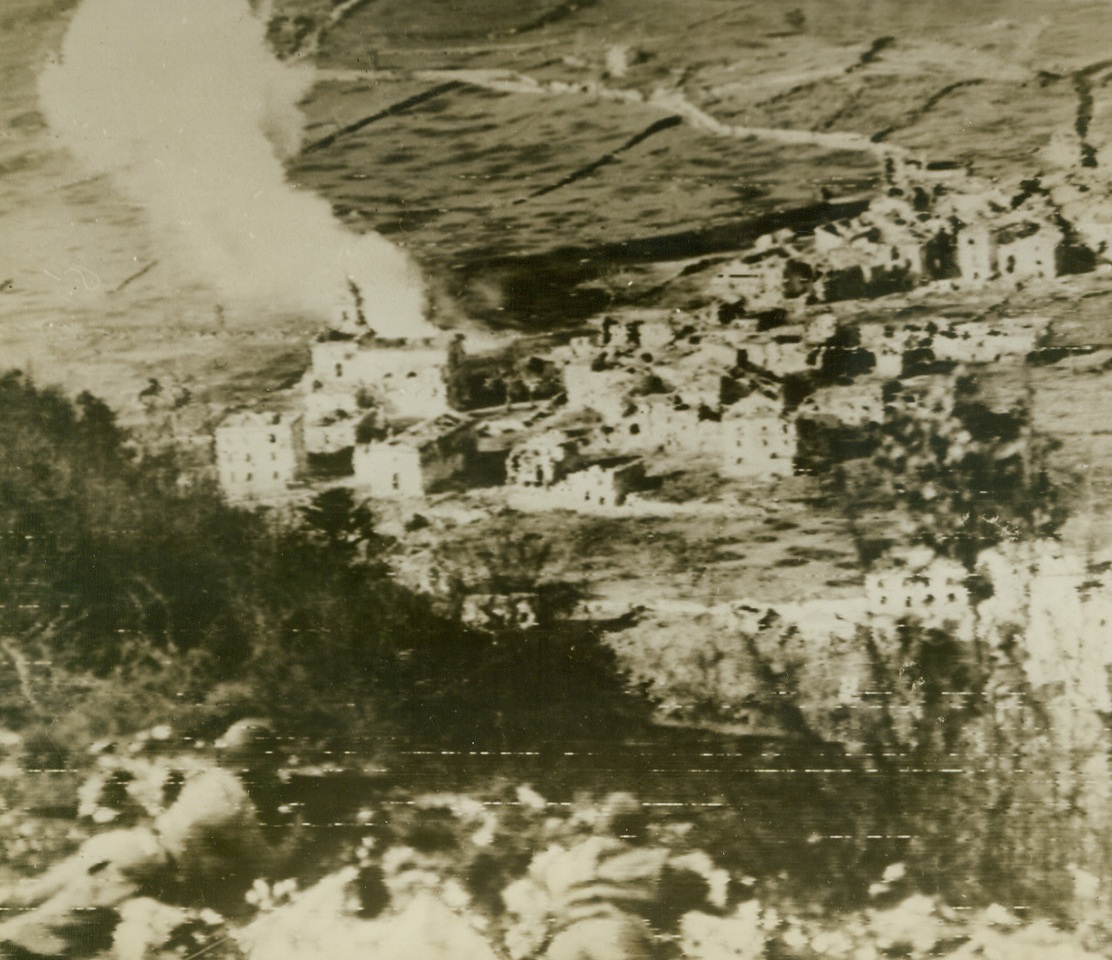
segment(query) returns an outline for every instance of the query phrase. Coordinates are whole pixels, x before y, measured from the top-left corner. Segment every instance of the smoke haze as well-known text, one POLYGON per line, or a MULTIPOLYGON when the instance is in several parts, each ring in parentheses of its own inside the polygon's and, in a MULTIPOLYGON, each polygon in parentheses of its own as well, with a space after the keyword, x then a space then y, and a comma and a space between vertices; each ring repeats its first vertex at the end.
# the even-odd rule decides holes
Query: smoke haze
POLYGON ((300 149, 304 121, 297 105, 313 83, 313 68, 279 62, 265 43, 265 23, 241 0, 83 0, 66 35, 60 62, 47 67, 39 81, 43 108, 54 134, 94 173, 107 173, 121 190, 145 209, 157 240, 224 298, 257 309, 303 311, 331 320, 349 297, 349 277, 362 288, 368 324, 383 336, 417 336, 434 332, 423 319, 424 289, 416 268, 401 250, 377 234, 355 235, 336 220, 327 201, 290 185, 281 161, 300 149))

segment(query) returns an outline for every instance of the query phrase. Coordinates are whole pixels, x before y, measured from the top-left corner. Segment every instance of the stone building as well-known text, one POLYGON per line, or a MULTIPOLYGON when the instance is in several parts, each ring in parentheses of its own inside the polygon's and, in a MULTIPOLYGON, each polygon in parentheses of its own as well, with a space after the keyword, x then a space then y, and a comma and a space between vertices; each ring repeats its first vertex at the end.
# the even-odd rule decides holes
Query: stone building
POLYGON ((558 479, 547 485, 515 485, 511 490, 511 504, 518 509, 527 510, 567 509, 586 512, 623 506, 630 494, 641 487, 645 476, 644 465, 639 457, 631 455, 621 455, 591 460, 578 457, 568 463, 566 470, 558 469, 553 473, 558 479))
POLYGON ((628 495, 640 486, 644 478, 644 463, 637 457, 615 457, 594 462, 570 473, 562 480, 550 488, 551 497, 558 505, 573 509, 590 509, 598 507, 614 507, 623 505, 628 495))
POLYGON ((781 403, 755 391, 723 411, 721 422, 721 450, 720 473, 727 477, 768 479, 793 475, 797 446, 795 424, 783 415, 781 403))
POLYGON ((1057 252, 1062 240, 1060 231, 1045 224, 1023 221, 998 228, 994 233, 998 274, 1004 280, 1012 283, 1051 278, 1057 276, 1057 252))
POLYGON ((449 410, 446 372, 450 365, 448 345, 433 339, 413 340, 387 340, 371 337, 357 340, 338 338, 320 340, 312 345, 311 388, 329 393, 346 392, 352 396, 363 396, 380 406, 388 417, 395 419, 431 419, 449 410))
POLYGON ((724 337, 707 336, 701 339, 692 352, 681 358, 680 366, 688 369, 702 366, 714 370, 716 374, 722 374, 739 365, 739 348, 724 337))
POLYGON ((991 649, 1004 645, 1018 630, 1023 634, 1025 655, 1022 667, 1030 684, 1037 689, 1053 684, 1069 698, 1072 710, 1083 704, 1105 715, 1112 711, 1112 693, 1108 683, 1112 661, 1112 579, 1107 552, 1082 557, 1057 541, 1007 541, 978 555, 977 573, 993 584, 993 594, 978 605, 978 628, 991 649))
POLYGON ((987 218, 960 229, 956 237, 957 264, 963 281, 973 285, 981 285, 990 281, 1018 284, 1026 281, 1052 278, 1058 275, 1058 252, 1063 240, 1060 230, 1046 223, 1033 220, 1019 220, 1002 224, 987 218))
POLYGON ((365 491, 371 497, 383 499, 416 499, 424 497, 465 470, 469 463, 474 447, 468 422, 457 416, 446 414, 432 420, 418 423, 392 436, 356 445, 353 452, 353 484, 365 491))
POLYGON ((508 485, 525 488, 548 488, 563 478, 582 461, 576 440, 563 431, 552 429, 523 439, 511 449, 506 462, 506 481, 508 485))
POLYGON ((635 398, 622 420, 616 423, 608 445, 615 450, 655 453, 698 455, 718 450, 720 430, 717 415, 708 417, 703 406, 693 403, 685 403, 677 394, 651 394, 635 398))
POLYGON ((590 363, 599 352, 594 336, 574 336, 566 343, 553 348, 549 353, 549 358, 560 367, 576 362, 583 362, 590 363))
POLYGON ((290 483, 296 479, 305 465, 305 452, 301 416, 244 411, 228 416, 215 431, 216 465, 220 486, 229 501, 264 500, 284 492, 290 483))
POLYGON ((830 313, 823 313, 808 318, 804 324, 803 342, 810 347, 822 346, 829 342, 838 332, 838 322, 836 316, 830 313))
POLYGON ((355 396, 345 391, 310 390, 303 397, 305 447, 308 454, 331 454, 354 447, 356 438, 356 428, 366 411, 361 409, 355 396))
POLYGON ((975 224, 961 230, 957 239, 957 260, 962 279, 967 283, 976 286, 984 284, 996 276, 996 257, 995 245, 991 231, 985 224, 975 224))
POLYGON ((969 573, 960 562, 937 556, 927 548, 919 550, 910 550, 892 555, 888 565, 883 569, 872 571, 866 575, 865 589, 870 615, 875 619, 897 620, 914 617, 930 628, 961 626, 965 630, 971 630, 972 605, 967 584, 969 573))

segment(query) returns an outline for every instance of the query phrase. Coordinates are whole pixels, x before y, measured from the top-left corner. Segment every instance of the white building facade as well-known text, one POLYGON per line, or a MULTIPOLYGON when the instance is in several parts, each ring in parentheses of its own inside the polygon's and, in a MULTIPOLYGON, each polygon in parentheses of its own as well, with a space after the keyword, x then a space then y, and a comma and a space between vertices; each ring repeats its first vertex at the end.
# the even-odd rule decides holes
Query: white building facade
POLYGON ((449 366, 449 348, 433 340, 400 341, 371 339, 367 340, 333 339, 313 343, 311 375, 313 389, 331 393, 345 392, 354 397, 364 393, 378 404, 388 416, 399 419, 430 419, 447 412, 449 408, 446 372, 449 366))
POLYGON ((353 451, 353 484, 374 498, 398 500, 423 498, 466 468, 475 446, 465 421, 452 415, 444 415, 434 420, 421 423, 393 436, 356 445, 353 451))
POLYGON ((721 422, 721 458, 719 471, 724 477, 769 479, 794 475, 794 459, 797 452, 797 436, 794 422, 783 416, 780 403, 756 392, 724 410, 721 422))
POLYGON ((302 431, 302 418, 275 413, 260 413, 247 411, 230 415, 215 431, 215 447, 218 478, 225 496, 231 501, 261 500, 281 494, 296 479, 304 464, 305 452, 302 431))

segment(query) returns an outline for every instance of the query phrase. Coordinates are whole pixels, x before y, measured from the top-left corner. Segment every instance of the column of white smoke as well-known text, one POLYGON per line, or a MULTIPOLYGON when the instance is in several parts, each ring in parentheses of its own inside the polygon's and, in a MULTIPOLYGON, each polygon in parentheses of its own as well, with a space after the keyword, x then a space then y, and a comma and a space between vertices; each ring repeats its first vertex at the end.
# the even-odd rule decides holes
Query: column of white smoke
POLYGON ((342 227, 323 198, 297 190, 288 181, 281 161, 300 147, 303 119, 297 106, 313 82, 312 68, 281 63, 265 44, 265 27, 244 0, 83 0, 64 39, 60 62, 48 66, 39 82, 43 107, 54 134, 94 173, 108 173, 117 186, 146 210, 154 233, 184 267, 215 288, 223 299, 256 308, 304 311, 329 319, 354 279, 364 293, 368 323, 383 336, 420 336, 432 331, 423 319, 424 291, 415 267, 397 247, 375 234, 357 235, 342 227))

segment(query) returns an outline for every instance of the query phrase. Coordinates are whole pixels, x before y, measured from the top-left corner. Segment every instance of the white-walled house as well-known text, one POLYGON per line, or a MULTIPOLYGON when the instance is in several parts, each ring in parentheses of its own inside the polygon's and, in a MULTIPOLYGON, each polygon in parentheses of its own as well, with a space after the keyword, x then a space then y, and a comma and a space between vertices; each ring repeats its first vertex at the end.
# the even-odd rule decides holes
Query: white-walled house
POLYGON ((963 228, 956 235, 957 262, 963 281, 974 285, 978 285, 994 280, 1017 284, 1026 280, 1054 278, 1057 274, 1057 252, 1062 240, 1061 231, 1047 223, 1030 220, 1019 220, 1003 224, 981 221, 963 228))
POLYGON ((975 224, 960 230, 956 238, 957 246, 956 252, 958 268, 964 281, 972 285, 982 285, 996 276, 996 258, 995 243, 990 229, 984 224, 975 224))
POLYGON ((304 466, 305 456, 301 416, 242 411, 226 418, 215 431, 215 442, 217 473, 223 493, 231 501, 261 500, 283 493, 291 482, 295 480, 304 466))
POLYGON ((563 368, 570 364, 581 362, 588 363, 600 352, 593 336, 580 335, 572 338, 566 343, 553 348, 549 351, 548 358, 559 367, 563 368))
POLYGON ((914 617, 928 627, 941 628, 946 626, 961 627, 963 637, 971 630, 972 605, 967 584, 969 574, 965 567, 956 561, 941 557, 926 548, 893 554, 886 568, 869 572, 866 577, 865 589, 870 615, 875 619, 897 620, 914 617))
POLYGON ((1069 703, 1086 702, 1101 713, 1112 712, 1112 692, 1108 683, 1112 664, 1112 576, 1108 568, 1109 555, 1079 556, 1057 541, 1006 541, 978 555, 978 573, 993 584, 993 594, 978 606, 978 623, 982 637, 995 649, 1018 630, 1023 632, 1025 654, 1022 665, 1028 681, 1037 689, 1051 683, 1070 694, 1069 703))
POLYGON ((838 322, 836 316, 831 313, 824 313, 813 316, 804 322, 803 342, 810 347, 823 346, 838 333, 838 322))
POLYGON ((443 415, 433 420, 422 422, 392 436, 356 445, 353 452, 353 485, 376 499, 419 499, 434 491, 440 485, 456 476, 467 467, 474 445, 467 420, 451 415, 443 415))
POLYGON ((316 390, 309 389, 303 397, 304 421, 303 429, 306 452, 310 454, 331 454, 354 447, 357 427, 366 411, 359 407, 356 397, 349 392, 316 390))
POLYGON ((525 438, 512 448, 506 461, 506 483, 511 486, 525 488, 548 488, 561 479, 580 462, 581 458, 578 453, 578 444, 564 431, 553 429, 525 438))
POLYGON ((781 403, 758 392, 755 392, 724 409, 720 423, 721 447, 720 473, 724 476, 768 479, 793 475, 797 447, 795 423, 783 415, 781 403))
POLYGON ((650 394, 634 398, 624 417, 614 425, 614 430, 609 439, 609 446, 616 451, 697 455, 716 451, 719 446, 720 429, 717 420, 701 417, 699 405, 683 403, 676 394, 650 394))
POLYGON ((629 493, 635 490, 644 478, 644 465, 640 459, 631 457, 616 457, 590 464, 569 474, 550 489, 551 494, 564 505, 573 509, 588 510, 598 507, 603 508, 621 506, 625 501, 629 493))
POLYGON ((311 381, 314 388, 333 393, 346 391, 354 397, 363 391, 379 405, 387 416, 397 419, 430 419, 449 411, 446 373, 449 366, 449 347, 438 340, 386 340, 377 338, 351 339, 321 339, 312 345, 311 381))
POLYGON ((588 513, 623 506, 627 497, 643 484, 645 476, 645 466, 640 457, 628 455, 599 458, 591 461, 577 454, 559 463, 551 476, 556 476, 556 481, 544 484, 516 484, 508 488, 510 505, 524 511, 545 511, 549 509, 567 509, 588 513))
POLYGON ((1031 279, 1054 278, 1057 274, 1057 250, 1062 240, 1061 232, 1045 224, 1030 222, 1022 222, 999 228, 994 234, 998 274, 1003 280, 1018 283, 1031 279))

